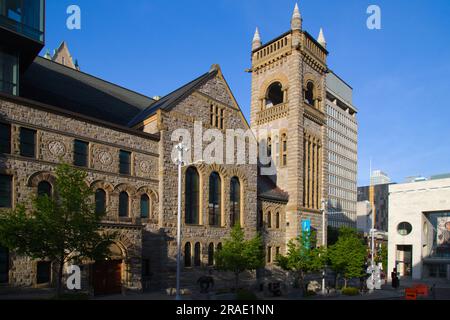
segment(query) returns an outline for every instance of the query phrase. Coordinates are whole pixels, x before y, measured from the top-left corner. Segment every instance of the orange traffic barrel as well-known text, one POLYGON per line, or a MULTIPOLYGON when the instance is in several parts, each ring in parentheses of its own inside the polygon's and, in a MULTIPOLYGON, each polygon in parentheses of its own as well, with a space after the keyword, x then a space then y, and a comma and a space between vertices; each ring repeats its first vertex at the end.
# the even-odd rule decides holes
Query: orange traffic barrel
POLYGON ((405 290, 405 296, 406 300, 417 300, 417 292, 415 288, 409 288, 405 290))
POLYGON ((420 284, 413 287, 416 291, 417 295, 419 295, 423 296, 428 297, 429 291, 428 285, 420 284))

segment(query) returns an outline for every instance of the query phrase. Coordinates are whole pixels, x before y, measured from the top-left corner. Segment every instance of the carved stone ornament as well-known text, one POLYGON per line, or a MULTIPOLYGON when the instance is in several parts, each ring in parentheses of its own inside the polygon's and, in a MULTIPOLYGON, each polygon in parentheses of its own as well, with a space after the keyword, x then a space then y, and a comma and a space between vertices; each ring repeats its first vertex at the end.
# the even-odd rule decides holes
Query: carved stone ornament
POLYGON ((105 151, 101 151, 98 156, 99 161, 104 165, 111 165, 113 160, 112 157, 112 156, 109 152, 105 151))
POLYGON ((49 150, 52 155, 58 157, 64 156, 66 152, 66 149, 65 144, 59 141, 51 141, 50 143, 49 141, 48 148, 49 150))
POLYGON ((151 169, 151 165, 150 162, 146 161, 142 161, 140 164, 140 168, 143 173, 149 173, 151 169))

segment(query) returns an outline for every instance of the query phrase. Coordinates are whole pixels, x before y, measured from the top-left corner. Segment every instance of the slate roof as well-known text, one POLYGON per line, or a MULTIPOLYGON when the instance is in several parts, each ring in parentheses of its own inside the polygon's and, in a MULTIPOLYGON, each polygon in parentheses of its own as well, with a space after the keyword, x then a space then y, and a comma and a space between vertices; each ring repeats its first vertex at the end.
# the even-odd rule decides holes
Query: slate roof
POLYGON ((269 177, 264 175, 258 174, 258 198, 263 199, 286 203, 289 201, 289 197, 288 193, 279 188, 269 177))
POLYGON ((126 126, 128 122, 142 111, 155 102, 153 99, 111 83, 79 71, 64 66, 57 63, 38 56, 35 60, 21 77, 20 88, 20 96, 29 99, 50 105, 55 106, 68 111, 98 119, 115 124, 126 126))
POLYGON ((218 71, 216 68, 212 68, 211 70, 176 90, 157 101, 139 114, 131 120, 128 124, 129 127, 133 127, 146 120, 158 110, 170 110, 175 104, 183 99, 193 92, 197 88, 204 84, 210 79, 217 75, 218 71))

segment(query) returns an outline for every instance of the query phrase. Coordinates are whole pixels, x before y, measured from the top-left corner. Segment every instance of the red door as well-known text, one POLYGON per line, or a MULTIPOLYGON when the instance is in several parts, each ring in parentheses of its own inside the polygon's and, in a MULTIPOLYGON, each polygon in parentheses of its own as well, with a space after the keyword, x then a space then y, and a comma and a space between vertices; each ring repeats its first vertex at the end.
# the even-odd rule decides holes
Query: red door
POLYGON ((94 294, 96 295, 119 294, 122 292, 122 279, 121 275, 122 271, 122 260, 114 260, 112 261, 101 261, 94 264, 93 272, 94 294))

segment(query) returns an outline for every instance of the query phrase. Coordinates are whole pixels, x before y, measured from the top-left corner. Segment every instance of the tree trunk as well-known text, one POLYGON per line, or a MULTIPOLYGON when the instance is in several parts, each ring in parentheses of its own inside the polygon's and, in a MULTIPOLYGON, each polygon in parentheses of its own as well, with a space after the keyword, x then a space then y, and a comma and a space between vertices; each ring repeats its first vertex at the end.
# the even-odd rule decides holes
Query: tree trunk
POLYGON ((346 278, 344 278, 344 288, 347 288, 348 284, 348 279, 346 278))
POLYGON ((306 296, 306 290, 307 292, 306 288, 307 289, 305 285, 304 276, 303 272, 300 272, 299 275, 299 287, 301 288, 302 292, 302 296, 306 296))
POLYGON ((61 297, 61 296, 63 292, 62 282, 63 274, 64 262, 64 258, 63 256, 60 260, 57 273, 57 297, 61 297))

